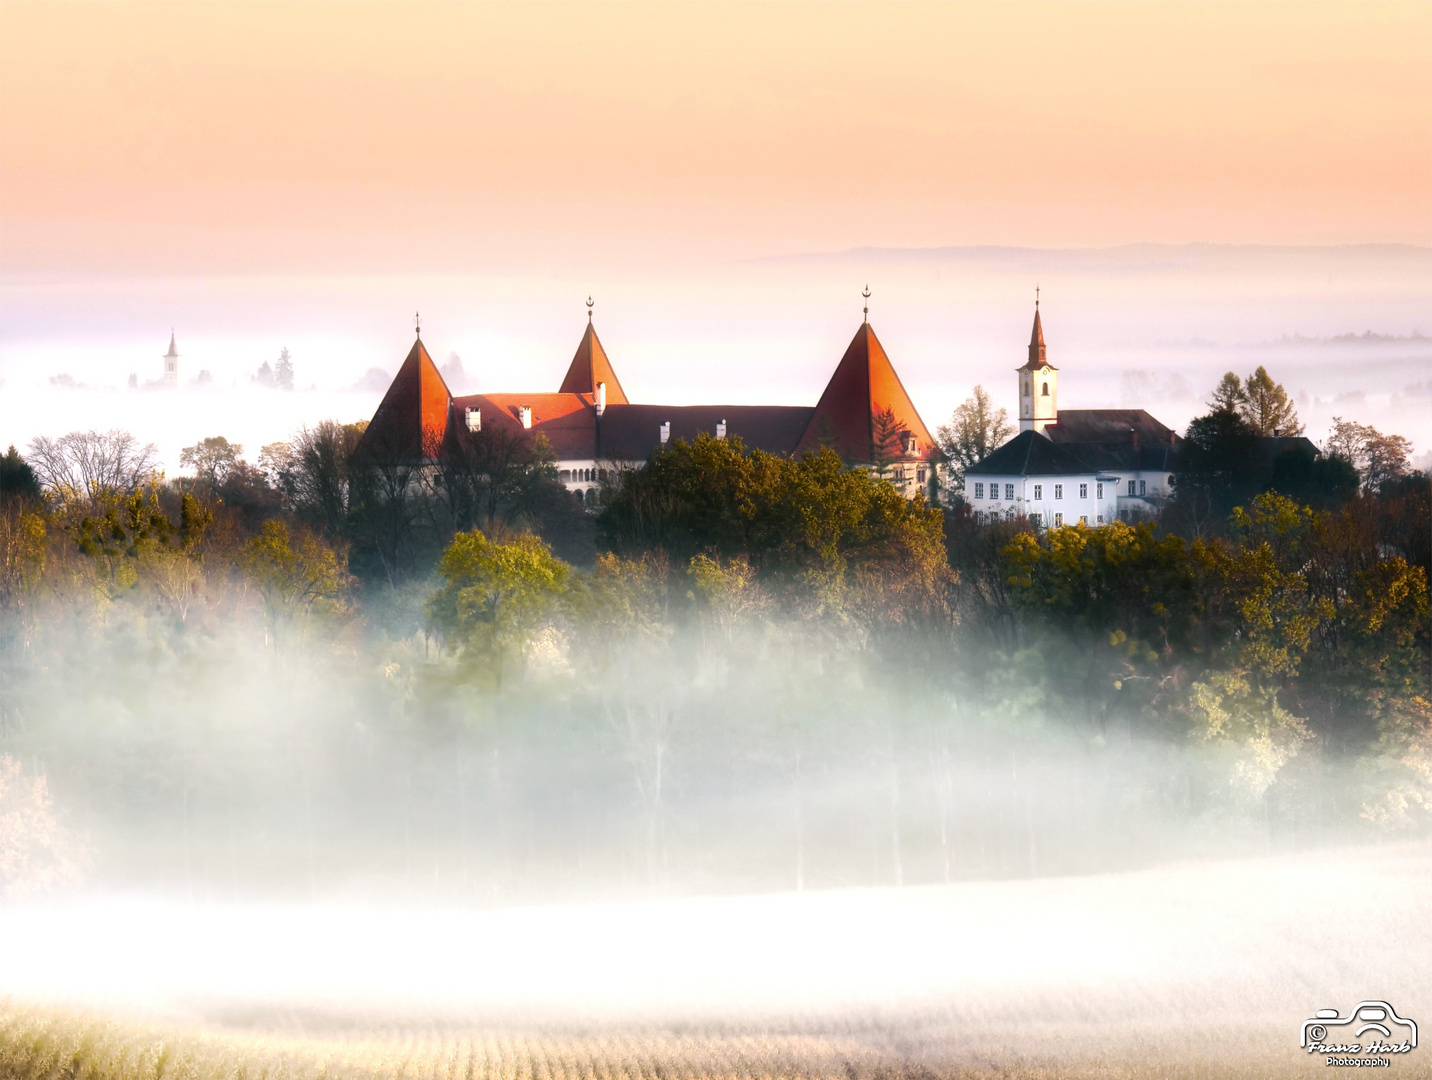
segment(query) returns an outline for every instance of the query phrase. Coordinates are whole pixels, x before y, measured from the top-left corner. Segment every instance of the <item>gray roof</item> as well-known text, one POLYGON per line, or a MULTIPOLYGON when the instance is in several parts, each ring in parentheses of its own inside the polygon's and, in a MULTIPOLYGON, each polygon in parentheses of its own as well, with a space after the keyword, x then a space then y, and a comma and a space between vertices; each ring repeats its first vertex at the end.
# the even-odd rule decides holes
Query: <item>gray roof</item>
POLYGON ((1056 444, 1033 430, 1021 433, 966 470, 966 475, 982 476, 987 475, 1085 475, 1095 473, 1098 469, 1086 461, 1072 448, 1056 444))
POLYGON ((1045 433, 1055 443, 1137 443, 1143 445, 1175 445, 1177 434, 1143 409, 1100 409, 1082 410, 1060 409, 1057 414, 1057 422, 1048 426, 1045 433))

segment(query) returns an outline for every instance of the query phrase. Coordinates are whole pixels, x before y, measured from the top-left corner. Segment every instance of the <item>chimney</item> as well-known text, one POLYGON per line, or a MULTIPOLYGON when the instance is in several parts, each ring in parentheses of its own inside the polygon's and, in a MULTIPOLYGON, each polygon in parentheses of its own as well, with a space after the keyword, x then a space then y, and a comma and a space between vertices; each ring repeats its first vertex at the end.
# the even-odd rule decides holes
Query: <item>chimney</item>
POLYGON ((481 415, 480 408, 475 408, 467 407, 465 411, 466 427, 469 432, 481 432, 481 415))
POLYGON ((1130 428, 1130 434, 1132 446, 1137 450, 1139 446, 1139 434, 1136 429, 1130 428))
POLYGON ((723 418, 716 426, 716 439, 726 439, 727 427, 726 420, 723 418))
POLYGON ((600 381, 596 384, 595 407, 596 415, 600 418, 604 413, 606 406, 606 383, 600 381))
POLYGON ((529 405, 523 405, 519 407, 519 419, 524 429, 530 429, 532 425, 532 407, 529 405))
POLYGON ((670 436, 670 430, 671 426, 669 421, 660 424, 659 431, 660 442, 663 446, 668 443, 670 436))

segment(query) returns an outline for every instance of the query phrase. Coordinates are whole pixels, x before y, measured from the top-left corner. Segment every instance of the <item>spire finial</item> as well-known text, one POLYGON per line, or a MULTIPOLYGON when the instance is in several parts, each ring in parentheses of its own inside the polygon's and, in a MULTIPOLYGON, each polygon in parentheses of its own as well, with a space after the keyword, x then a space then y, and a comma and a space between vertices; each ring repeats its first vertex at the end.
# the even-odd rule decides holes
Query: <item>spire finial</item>
POLYGON ((871 292, 867 283, 861 294, 865 300, 865 305, 863 309, 864 320, 868 325, 868 311, 869 313, 868 302, 871 292))
POLYGON ((416 336, 420 337, 420 315, 415 310, 415 332, 416 336))
POLYGON ((1038 284, 1036 286, 1036 309, 1040 308, 1039 307, 1040 288, 1038 284))
POLYGON ((589 324, 592 322, 592 310, 594 306, 594 302, 591 296, 589 295, 586 301, 586 305, 588 310, 589 324))

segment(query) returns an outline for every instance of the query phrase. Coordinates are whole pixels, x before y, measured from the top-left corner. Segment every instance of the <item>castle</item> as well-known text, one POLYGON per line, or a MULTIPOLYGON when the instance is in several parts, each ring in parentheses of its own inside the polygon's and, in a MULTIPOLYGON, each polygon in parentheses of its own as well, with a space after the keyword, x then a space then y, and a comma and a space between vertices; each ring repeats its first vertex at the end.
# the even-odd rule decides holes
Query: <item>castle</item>
POLYGON ((829 446, 849 464, 872 466, 878 460, 891 480, 907 494, 936 491, 939 451, 867 319, 860 326, 815 406, 735 405, 669 405, 634 403, 629 399, 595 330, 589 303, 588 323, 557 392, 508 392, 453 396, 425 347, 420 332, 364 432, 356 451, 375 460, 418 467, 436 464, 457 448, 494 432, 543 438, 555 456, 559 480, 579 501, 591 502, 608 471, 641 467, 652 453, 680 438, 691 442, 701 433, 717 438, 739 437, 747 447, 787 456, 829 446))

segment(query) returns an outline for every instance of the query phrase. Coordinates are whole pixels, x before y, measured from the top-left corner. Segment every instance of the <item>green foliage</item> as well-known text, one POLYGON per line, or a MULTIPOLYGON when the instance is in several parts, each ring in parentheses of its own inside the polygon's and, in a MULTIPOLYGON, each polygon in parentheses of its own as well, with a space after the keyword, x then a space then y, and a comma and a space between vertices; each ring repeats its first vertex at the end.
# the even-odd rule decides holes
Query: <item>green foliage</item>
POLYGON ((1260 366, 1245 381, 1242 400, 1238 404, 1239 413, 1257 435, 1264 437, 1288 437, 1302 434, 1303 429, 1298 420, 1295 406, 1284 388, 1273 380, 1264 367, 1260 366))
POLYGON ((26 460, 20 455, 12 444, 4 455, 0 455, 0 504, 13 499, 38 501, 42 494, 39 481, 34 471, 26 460))
POLYGON ((282 633, 298 619, 310 613, 317 604, 336 602, 346 583, 342 554, 303 529, 295 535, 284 521, 265 522, 259 534, 244 544, 239 561, 251 582, 262 597, 273 642, 279 644, 282 633))
POLYGON ((570 576, 570 567, 553 556, 549 548, 534 536, 522 534, 506 542, 494 542, 477 529, 455 536, 438 566, 445 585, 428 601, 429 620, 447 642, 467 660, 479 666, 486 666, 500 685, 504 669, 557 613, 570 576))
POLYGON ((211 493, 219 487, 239 462, 243 447, 239 444, 231 444, 223 436, 205 438, 195 445, 182 449, 180 457, 180 466, 194 469, 196 483, 204 490, 211 493))
POLYGON ((811 612, 850 610, 862 595, 872 603, 865 612, 903 622, 940 610, 950 576, 943 550, 940 512, 928 507, 921 496, 907 500, 897 489, 861 468, 846 469, 833 451, 821 450, 796 460, 745 449, 738 438, 718 440, 702 434, 693 444, 680 441, 653 456, 645 469, 621 475, 598 522, 607 545, 621 553, 663 552, 672 563, 687 564, 700 554, 725 563, 744 558, 760 581, 791 605, 811 612))

